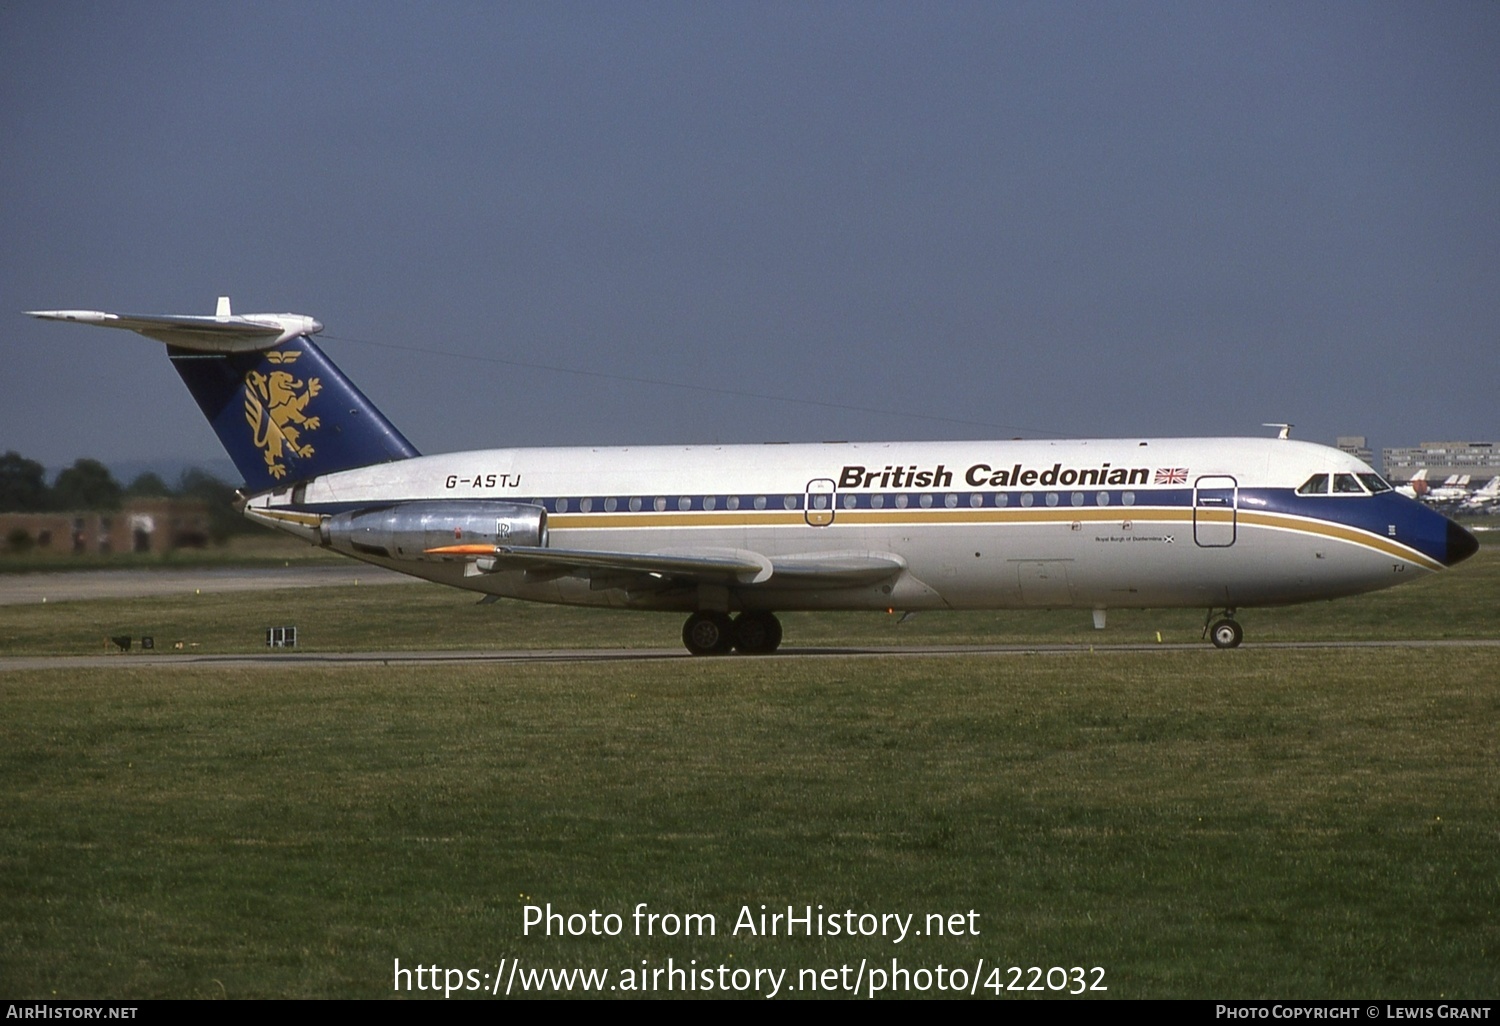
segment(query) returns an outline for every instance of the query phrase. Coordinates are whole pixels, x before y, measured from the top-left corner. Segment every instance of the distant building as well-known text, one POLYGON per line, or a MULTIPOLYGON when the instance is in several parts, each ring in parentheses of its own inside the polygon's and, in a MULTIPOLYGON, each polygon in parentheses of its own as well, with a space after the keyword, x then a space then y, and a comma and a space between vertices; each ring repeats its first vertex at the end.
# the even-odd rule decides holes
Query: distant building
POLYGON ((1424 442, 1415 447, 1389 448, 1383 450, 1385 474, 1393 481, 1402 482, 1410 480, 1418 470, 1427 469, 1429 481, 1436 485, 1451 475, 1470 475, 1475 485, 1500 473, 1500 446, 1492 442, 1424 442))
POLYGON ((135 498, 125 500, 120 510, 35 513, 0 513, 0 549, 11 552, 21 549, 82 554, 103 554, 115 552, 160 553, 183 547, 203 547, 209 543, 209 515, 207 505, 199 501, 168 498, 135 498))
POLYGON ((1337 436, 1336 447, 1342 451, 1355 457, 1365 463, 1373 466, 1373 452, 1368 446, 1366 436, 1337 436))

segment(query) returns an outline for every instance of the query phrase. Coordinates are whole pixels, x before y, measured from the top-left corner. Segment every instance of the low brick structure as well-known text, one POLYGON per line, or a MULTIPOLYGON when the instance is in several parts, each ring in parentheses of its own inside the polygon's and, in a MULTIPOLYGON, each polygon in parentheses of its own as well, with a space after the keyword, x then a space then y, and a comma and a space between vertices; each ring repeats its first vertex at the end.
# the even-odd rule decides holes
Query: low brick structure
POLYGON ((210 541, 208 507, 200 501, 169 498, 136 498, 126 500, 119 511, 88 511, 33 513, 0 513, 0 546, 9 553, 23 549, 84 554, 101 554, 125 552, 160 553, 183 547, 203 547, 210 541))

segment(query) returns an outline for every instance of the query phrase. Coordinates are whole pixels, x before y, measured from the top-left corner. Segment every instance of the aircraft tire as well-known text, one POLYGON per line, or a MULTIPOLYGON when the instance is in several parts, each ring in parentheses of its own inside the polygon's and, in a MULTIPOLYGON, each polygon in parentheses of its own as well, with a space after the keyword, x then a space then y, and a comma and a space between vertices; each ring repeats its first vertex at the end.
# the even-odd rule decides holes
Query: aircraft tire
POLYGON ((1214 646, 1221 649, 1230 649, 1238 647, 1243 639, 1243 629, 1235 620, 1226 618, 1218 621, 1211 628, 1210 637, 1214 646))
POLYGON ((734 625, 727 614, 712 612, 697 612, 688 618, 683 629, 683 641, 690 653, 697 656, 706 655, 724 655, 730 652, 734 643, 734 625))
POLYGON ((776 616, 768 612, 747 612, 739 615, 734 622, 734 644, 737 651, 749 655, 769 654, 777 649, 782 639, 782 627, 776 616))

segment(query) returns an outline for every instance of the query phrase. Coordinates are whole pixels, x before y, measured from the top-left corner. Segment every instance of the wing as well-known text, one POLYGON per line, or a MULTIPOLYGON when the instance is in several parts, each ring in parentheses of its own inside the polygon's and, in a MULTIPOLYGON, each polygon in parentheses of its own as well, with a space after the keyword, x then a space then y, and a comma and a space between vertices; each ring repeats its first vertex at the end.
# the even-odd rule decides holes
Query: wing
POLYGON ((520 570, 537 579, 576 576, 594 580, 625 575, 657 578, 664 581, 728 584, 754 583, 770 576, 771 566, 762 556, 737 550, 706 550, 666 553, 634 553, 521 546, 455 545, 426 550, 427 555, 472 557, 476 571, 485 573, 520 570))
POLYGON ((778 587, 851 587, 869 584, 898 574, 907 566, 901 557, 888 553, 850 552, 817 553, 772 557, 744 550, 715 549, 646 553, 513 546, 457 545, 425 550, 428 555, 470 558, 472 574, 521 570, 536 581, 567 576, 587 578, 598 588, 707 584, 762 586, 772 582, 778 587))

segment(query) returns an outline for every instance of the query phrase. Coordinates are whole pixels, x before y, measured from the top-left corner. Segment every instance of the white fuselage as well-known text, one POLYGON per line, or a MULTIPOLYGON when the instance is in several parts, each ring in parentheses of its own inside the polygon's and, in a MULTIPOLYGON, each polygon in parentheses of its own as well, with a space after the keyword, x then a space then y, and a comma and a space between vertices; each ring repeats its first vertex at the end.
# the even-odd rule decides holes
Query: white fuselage
POLYGON ((1290 603, 1376 590, 1443 566, 1442 517, 1390 492, 1303 496, 1296 490, 1313 475, 1371 475, 1370 467, 1335 449, 1274 438, 861 443, 501 449, 421 457, 330 474, 254 497, 247 510, 294 530, 316 516, 392 503, 487 500, 531 504, 545 508, 551 546, 561 549, 654 554, 747 553, 769 564, 771 572, 706 599, 701 587, 518 570, 478 573, 466 559, 363 559, 444 584, 533 601, 646 608, 825 609, 1228 607, 1290 603), (894 570, 886 575, 795 574, 774 569, 844 559, 889 559, 894 570))

